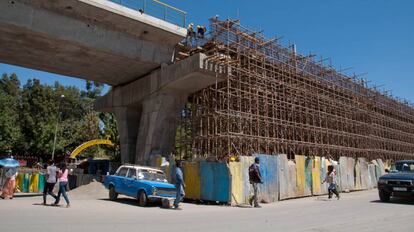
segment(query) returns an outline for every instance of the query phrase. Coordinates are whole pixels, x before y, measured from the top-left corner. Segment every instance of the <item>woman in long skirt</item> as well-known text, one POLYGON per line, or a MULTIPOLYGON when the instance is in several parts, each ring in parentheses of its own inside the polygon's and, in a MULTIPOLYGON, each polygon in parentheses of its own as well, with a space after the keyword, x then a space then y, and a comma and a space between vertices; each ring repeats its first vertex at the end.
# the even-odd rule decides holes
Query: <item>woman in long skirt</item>
POLYGON ((14 194, 14 191, 16 183, 17 169, 15 168, 8 168, 5 175, 6 175, 6 180, 5 182, 2 190, 2 194, 0 196, 1 198, 6 199, 12 199, 14 194))

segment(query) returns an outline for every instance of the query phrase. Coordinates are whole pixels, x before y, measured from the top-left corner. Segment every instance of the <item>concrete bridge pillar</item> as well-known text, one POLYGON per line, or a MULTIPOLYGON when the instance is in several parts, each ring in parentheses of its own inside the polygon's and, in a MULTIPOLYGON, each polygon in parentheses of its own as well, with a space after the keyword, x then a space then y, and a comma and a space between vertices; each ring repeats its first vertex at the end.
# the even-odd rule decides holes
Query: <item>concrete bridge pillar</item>
POLYGON ((137 163, 144 164, 148 162, 151 155, 155 155, 159 154, 164 156, 168 156, 174 148, 176 129, 178 125, 180 113, 186 102, 187 95, 183 95, 178 92, 174 93, 161 93, 150 96, 143 100, 142 105, 142 113, 139 127, 139 131, 136 143, 136 151, 135 162, 137 163))
POLYGON ((165 156, 169 155, 174 150, 175 137, 181 111, 184 107, 187 99, 190 94, 200 90, 218 82, 225 80, 225 73, 229 71, 209 62, 207 56, 203 54, 196 54, 188 58, 179 62, 169 65, 163 65, 158 69, 128 84, 113 87, 111 91, 99 99, 95 103, 95 109, 107 112, 114 112, 116 115, 120 133, 122 163, 127 163, 147 164, 151 155, 159 154, 165 156))
POLYGON ((121 159, 121 163, 135 163, 136 144, 138 133, 141 114, 141 108, 137 106, 124 106, 122 107, 115 107, 114 110, 115 116, 118 124, 118 128, 120 137, 121 159))

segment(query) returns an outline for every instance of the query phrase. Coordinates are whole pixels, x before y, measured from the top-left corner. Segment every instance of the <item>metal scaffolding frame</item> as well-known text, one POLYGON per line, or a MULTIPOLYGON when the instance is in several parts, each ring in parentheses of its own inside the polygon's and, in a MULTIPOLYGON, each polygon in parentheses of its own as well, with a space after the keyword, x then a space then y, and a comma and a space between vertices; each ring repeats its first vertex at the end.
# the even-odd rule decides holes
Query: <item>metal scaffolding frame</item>
POLYGON ((285 47, 279 44, 277 39, 266 39, 262 32, 253 31, 240 25, 238 20, 224 20, 211 19, 210 31, 208 37, 196 51, 205 53, 208 57, 205 63, 210 63, 228 70, 226 80, 195 93, 189 99, 187 110, 182 119, 181 130, 191 130, 180 138, 180 144, 184 144, 177 153, 187 155, 215 156, 218 160, 224 160, 231 156, 259 154, 287 154, 291 156, 295 154, 324 156, 336 159, 341 156, 392 159, 413 158, 414 150, 414 107, 407 102, 400 100, 367 86, 367 82, 354 76, 350 77, 340 73, 331 66, 324 65, 323 60, 316 62, 313 55, 305 56, 296 53, 295 45, 285 47))

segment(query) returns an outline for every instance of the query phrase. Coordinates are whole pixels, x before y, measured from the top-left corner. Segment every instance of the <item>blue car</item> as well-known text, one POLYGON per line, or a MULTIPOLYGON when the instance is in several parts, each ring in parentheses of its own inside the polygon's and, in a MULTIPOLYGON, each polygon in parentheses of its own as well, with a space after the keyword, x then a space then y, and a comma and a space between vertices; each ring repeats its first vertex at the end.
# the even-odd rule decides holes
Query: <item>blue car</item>
POLYGON ((116 200, 119 194, 121 194, 136 198, 139 206, 146 206, 149 202, 160 201, 164 199, 174 200, 176 196, 176 191, 175 186, 169 183, 168 182, 164 173, 160 170, 148 167, 133 165, 122 165, 114 175, 109 175, 105 177, 104 184, 105 188, 109 189, 109 200, 116 200))

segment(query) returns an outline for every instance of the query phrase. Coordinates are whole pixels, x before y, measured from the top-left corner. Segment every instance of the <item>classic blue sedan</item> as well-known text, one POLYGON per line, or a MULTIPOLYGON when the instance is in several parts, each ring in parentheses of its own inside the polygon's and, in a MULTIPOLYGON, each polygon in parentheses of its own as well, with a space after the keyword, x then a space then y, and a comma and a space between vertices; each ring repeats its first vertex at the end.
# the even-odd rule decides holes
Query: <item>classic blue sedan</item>
POLYGON ((116 200, 119 194, 126 195, 132 197, 137 198, 139 206, 146 206, 148 202, 159 201, 163 199, 175 199, 176 195, 176 190, 174 185, 168 183, 164 173, 160 170, 148 167, 133 165, 121 165, 115 174, 106 176, 103 184, 109 191, 109 200, 116 200))

